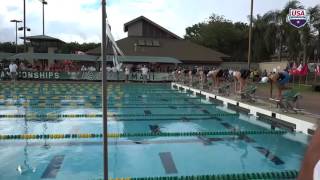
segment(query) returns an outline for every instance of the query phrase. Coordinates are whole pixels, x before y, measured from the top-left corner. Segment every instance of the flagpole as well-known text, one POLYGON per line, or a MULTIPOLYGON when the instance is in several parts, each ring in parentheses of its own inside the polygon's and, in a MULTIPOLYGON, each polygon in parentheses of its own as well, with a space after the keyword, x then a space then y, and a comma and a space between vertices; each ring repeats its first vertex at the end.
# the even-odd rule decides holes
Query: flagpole
POLYGON ((107 119, 107 77, 106 68, 107 54, 108 38, 106 34, 106 16, 107 18, 106 11, 106 0, 102 0, 101 2, 102 8, 101 7, 102 13, 102 41, 101 45, 102 67, 102 109, 103 115, 102 119, 103 129, 103 174, 104 180, 108 180, 108 139, 107 134, 108 136, 107 119))
POLYGON ((299 75, 299 89, 300 91, 301 83, 301 75, 299 75))

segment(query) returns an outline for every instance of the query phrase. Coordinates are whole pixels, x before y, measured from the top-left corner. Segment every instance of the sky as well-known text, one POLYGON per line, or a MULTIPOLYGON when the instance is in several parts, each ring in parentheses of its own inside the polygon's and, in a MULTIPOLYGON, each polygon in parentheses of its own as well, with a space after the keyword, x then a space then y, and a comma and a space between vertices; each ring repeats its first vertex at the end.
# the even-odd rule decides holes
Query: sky
MULTIPOLYGON (((204 21, 213 13, 225 16, 225 18, 236 21, 248 22, 248 16, 250 13, 250 0, 107 0, 107 16, 112 28, 112 32, 116 40, 124 38, 128 35, 123 30, 123 24, 142 15, 146 17, 181 37, 185 36, 185 28, 204 21)), ((47 0, 48 4, 45 7, 45 34, 51 36, 58 38, 66 42, 77 42, 82 43, 97 42, 101 42, 101 0, 47 0)), ((0 42, 15 41, 15 24, 9 21, 13 19, 23 20, 23 0, 0 0, 0 42)), ((31 28, 31 32, 27 32, 27 36, 32 35, 38 35, 42 34, 42 3, 38 0, 26 0, 26 7, 27 27, 31 28)), ((290 0, 254 0, 254 14, 262 14, 274 9, 281 9, 290 0)), ((301 0, 302 5, 309 7, 320 4, 320 0, 301 0)), ((19 37, 23 36, 22 31, 17 33, 19 37)), ((20 39, 18 43, 23 43, 20 39)))

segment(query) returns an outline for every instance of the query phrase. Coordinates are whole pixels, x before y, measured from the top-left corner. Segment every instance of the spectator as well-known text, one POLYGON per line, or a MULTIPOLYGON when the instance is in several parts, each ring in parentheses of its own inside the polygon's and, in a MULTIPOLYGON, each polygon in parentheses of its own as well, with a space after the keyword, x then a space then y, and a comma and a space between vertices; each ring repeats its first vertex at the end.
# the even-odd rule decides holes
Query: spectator
POLYGON ((262 77, 267 77, 268 75, 267 70, 265 69, 262 74, 262 77))
POLYGON ((147 81, 148 71, 148 69, 145 64, 141 69, 143 78, 143 83, 146 83, 147 81))
POLYGON ((112 70, 113 69, 109 66, 107 66, 106 70, 107 68, 107 72, 111 72, 112 70))
POLYGON ((11 62, 9 66, 9 70, 11 78, 12 81, 13 79, 14 83, 16 79, 18 66, 12 61, 11 62))
POLYGON ((129 79, 130 70, 127 65, 125 68, 125 82, 128 82, 129 80, 129 79))
POLYGON ((116 66, 114 66, 110 69, 112 69, 112 77, 114 77, 114 80, 119 80, 118 75, 118 71, 116 66))
POLYGON ((81 70, 82 72, 87 71, 87 68, 83 65, 82 64, 81 70))
POLYGON ((25 71, 26 69, 26 67, 24 63, 22 61, 19 66, 19 68, 21 71, 25 71))

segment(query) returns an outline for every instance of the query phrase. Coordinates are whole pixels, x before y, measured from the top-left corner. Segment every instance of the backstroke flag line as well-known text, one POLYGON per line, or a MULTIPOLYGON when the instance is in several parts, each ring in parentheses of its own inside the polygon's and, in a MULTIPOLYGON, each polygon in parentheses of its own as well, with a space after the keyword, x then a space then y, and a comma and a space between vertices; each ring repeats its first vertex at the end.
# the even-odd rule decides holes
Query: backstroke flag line
POLYGON ((122 63, 119 63, 118 60, 118 53, 121 56, 125 56, 121 49, 118 46, 114 39, 113 35, 112 35, 110 27, 111 27, 108 21, 108 19, 106 19, 106 24, 107 24, 106 28, 106 32, 107 36, 109 39, 112 45, 112 49, 114 54, 113 59, 113 64, 115 68, 119 71, 121 69, 122 63))

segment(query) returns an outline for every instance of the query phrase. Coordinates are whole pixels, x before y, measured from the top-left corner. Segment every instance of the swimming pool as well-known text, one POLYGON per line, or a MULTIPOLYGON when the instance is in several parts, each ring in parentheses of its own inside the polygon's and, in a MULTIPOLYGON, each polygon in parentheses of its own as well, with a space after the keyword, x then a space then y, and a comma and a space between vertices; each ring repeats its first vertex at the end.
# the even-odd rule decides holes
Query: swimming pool
MULTIPOLYGON (((224 107, 199 97, 172 89, 169 84, 109 84, 108 89, 108 131, 113 134, 109 139, 109 178, 187 176, 252 173, 298 171, 308 140, 308 136, 298 133, 288 133, 284 131, 270 131, 270 125, 258 121, 253 117, 230 110, 224 107), (235 132, 244 132, 239 135, 235 132)), ((18 83, 15 87, 4 84, 0 85, 0 159, 0 179, 44 179, 49 178, 62 180, 67 179, 98 179, 103 177, 102 137, 93 135, 102 133, 101 89, 99 84, 71 83, 67 84, 57 83, 18 83), (44 138, 46 134, 52 134, 49 138, 44 138), (71 139, 68 135, 79 135, 71 139), (22 134, 27 134, 30 136, 18 136, 22 134)))

